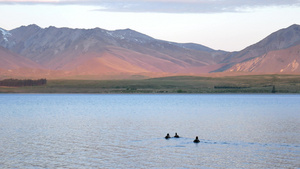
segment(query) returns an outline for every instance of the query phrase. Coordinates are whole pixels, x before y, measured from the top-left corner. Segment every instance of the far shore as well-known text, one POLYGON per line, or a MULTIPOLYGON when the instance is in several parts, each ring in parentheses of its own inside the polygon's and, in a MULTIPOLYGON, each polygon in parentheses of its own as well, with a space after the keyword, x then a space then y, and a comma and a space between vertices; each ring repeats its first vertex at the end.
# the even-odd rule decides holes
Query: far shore
POLYGON ((275 74, 271 75, 244 75, 238 76, 216 77, 183 76, 173 76, 167 77, 146 79, 114 80, 47 80, 47 84, 38 86, 10 87, 4 86, 0 86, 0 93, 107 93, 111 94, 126 93, 161 93, 159 94, 168 93, 208 93, 300 93, 300 75, 280 75, 275 74))

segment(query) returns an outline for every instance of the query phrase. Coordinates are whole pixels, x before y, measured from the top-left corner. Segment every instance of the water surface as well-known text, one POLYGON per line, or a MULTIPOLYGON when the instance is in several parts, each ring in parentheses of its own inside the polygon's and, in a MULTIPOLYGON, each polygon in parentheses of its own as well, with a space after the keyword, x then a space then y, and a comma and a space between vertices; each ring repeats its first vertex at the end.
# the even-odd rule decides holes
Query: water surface
POLYGON ((233 95, 229 94, 219 95, 134 95, 130 94, 126 95, 52 94, 0 94, 0 168, 300 168, 300 95, 233 95), (176 132, 182 137, 178 139, 174 138, 165 141, 164 137, 168 132, 172 137, 176 132), (197 144, 193 143, 194 136, 199 136, 201 142, 197 144))

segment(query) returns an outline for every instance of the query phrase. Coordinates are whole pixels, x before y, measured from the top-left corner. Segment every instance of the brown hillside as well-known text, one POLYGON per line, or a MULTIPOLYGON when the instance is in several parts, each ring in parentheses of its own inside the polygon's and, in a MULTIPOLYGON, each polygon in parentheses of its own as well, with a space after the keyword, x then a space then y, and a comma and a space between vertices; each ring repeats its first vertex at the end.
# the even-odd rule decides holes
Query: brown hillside
POLYGON ((249 60, 249 61, 237 64, 229 69, 227 72, 248 72, 269 73, 300 73, 300 45, 296 45, 298 46, 291 47, 287 49, 272 51, 259 57, 249 60))
POLYGON ((36 63, 25 57, 19 55, 10 51, 7 49, 0 46, 0 68, 5 69, 10 69, 27 68, 40 68, 40 66, 36 63))
POLYGON ((29 77, 52 78, 78 78, 87 79, 91 78, 102 79, 116 78, 157 77, 169 75, 218 76, 245 74, 294 73, 300 73, 299 69, 300 25, 293 25, 275 32, 258 42, 240 51, 234 52, 217 51, 209 48, 202 45, 190 43, 178 43, 159 40, 135 31, 129 29, 110 31, 98 28, 92 29, 81 29, 59 28, 54 27, 42 28, 36 25, 30 25, 21 27, 8 31, 1 29, 2 33, 0 37, 0 78, 9 77, 13 77, 24 78, 29 77))

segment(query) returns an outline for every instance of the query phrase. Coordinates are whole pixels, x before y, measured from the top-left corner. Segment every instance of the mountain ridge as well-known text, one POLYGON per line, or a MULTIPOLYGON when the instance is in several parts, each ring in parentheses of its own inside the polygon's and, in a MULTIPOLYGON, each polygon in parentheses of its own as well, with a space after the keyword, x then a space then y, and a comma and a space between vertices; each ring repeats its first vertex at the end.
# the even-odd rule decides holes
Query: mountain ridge
MULTIPOLYGON (((297 52, 300 42, 300 26, 295 24, 283 29, 276 31, 260 41, 240 51, 234 52, 228 52, 219 50, 215 50, 199 44, 191 43, 179 43, 160 40, 151 37, 142 33, 129 29, 123 29, 112 31, 99 28, 85 29, 57 28, 53 26, 42 28, 37 25, 34 24, 26 26, 22 26, 8 31, 4 29, 0 28, 0 46, 6 50, 32 61, 33 68, 40 68, 45 70, 61 72, 68 72, 62 74, 71 75, 93 75, 97 76, 113 74, 169 74, 183 74, 196 75, 215 72, 254 72, 261 69, 262 73, 272 73, 270 65, 265 62, 260 62, 260 69, 253 68, 249 69, 246 65, 256 65, 257 60, 265 59, 265 54, 270 61, 270 58, 276 58, 274 53, 284 55, 288 58, 294 56, 297 52), (286 49, 290 52, 279 52, 286 49), (269 68, 263 69, 264 65, 269 68)), ((293 63, 279 62, 274 61, 277 67, 288 71, 283 71, 279 73, 298 72, 298 67, 295 69, 283 69, 288 65, 293 63)), ((0 69, 9 69, 9 64, 5 67, 0 65, 0 69)), ((10 54, 6 51, 1 55, 6 55, 6 60, 10 54)), ((298 63, 298 59, 294 57, 294 64, 298 63)), ((273 73, 278 73, 277 68, 273 73)), ((285 59, 285 57, 280 57, 280 59, 285 59)), ((19 62, 14 59, 13 62, 19 62)))
POLYGON ((226 71, 236 64, 244 62, 248 62, 247 61, 263 55, 271 51, 280 50, 288 48, 300 44, 300 25, 294 24, 286 28, 284 28, 272 33, 265 38, 254 44, 249 46, 244 49, 240 51, 228 53, 226 57, 222 61, 222 63, 225 63, 224 66, 219 69, 214 71, 215 72, 221 72, 226 71))

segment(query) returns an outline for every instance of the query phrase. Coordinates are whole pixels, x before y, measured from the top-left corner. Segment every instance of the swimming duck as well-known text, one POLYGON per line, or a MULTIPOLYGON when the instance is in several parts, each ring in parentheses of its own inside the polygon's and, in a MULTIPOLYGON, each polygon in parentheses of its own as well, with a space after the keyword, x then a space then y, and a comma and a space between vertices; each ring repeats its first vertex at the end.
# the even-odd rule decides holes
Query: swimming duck
POLYGON ((179 138, 179 136, 176 132, 174 137, 176 138, 179 138))
POLYGON ((166 134, 165 139, 167 139, 171 138, 168 132, 167 135, 166 134))
POLYGON ((199 137, 197 135, 195 139, 193 142, 195 143, 199 143, 201 141, 197 138, 199 137))

